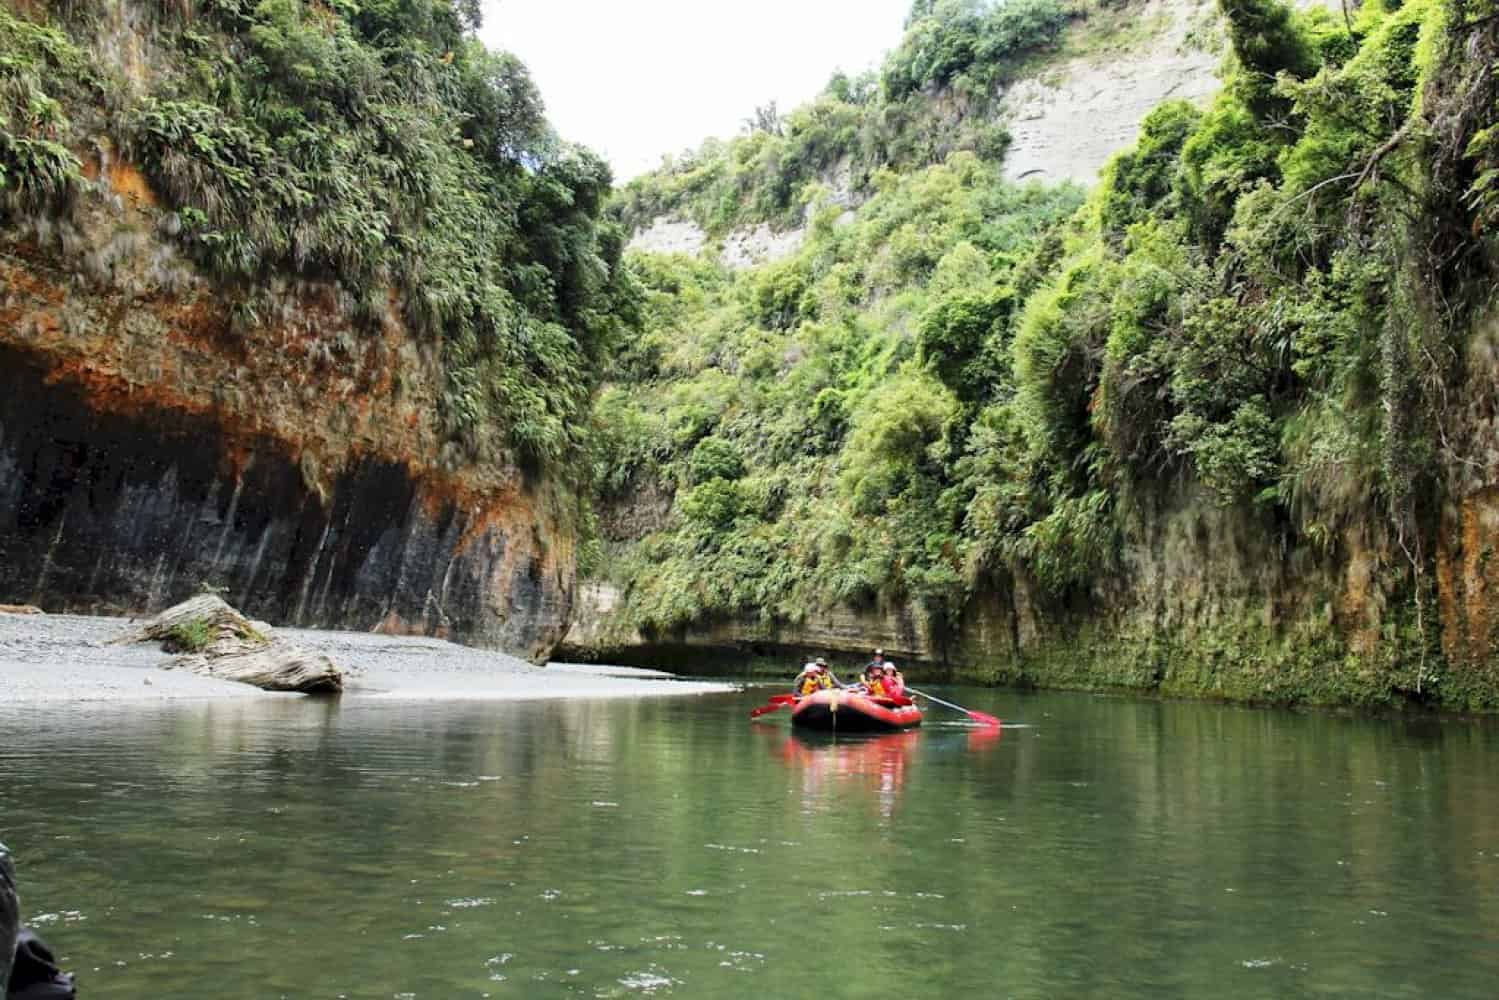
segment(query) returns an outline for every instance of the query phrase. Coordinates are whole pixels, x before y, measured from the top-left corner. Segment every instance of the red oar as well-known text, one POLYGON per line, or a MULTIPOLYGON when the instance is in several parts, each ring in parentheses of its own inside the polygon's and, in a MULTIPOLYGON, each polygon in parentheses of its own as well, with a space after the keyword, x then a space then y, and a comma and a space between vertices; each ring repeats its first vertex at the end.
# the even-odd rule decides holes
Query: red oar
POLYGON ((758 707, 749 713, 752 719, 774 712, 784 707, 794 705, 797 699, 792 695, 772 695, 767 705, 758 707))
POLYGON ((1002 725, 1001 720, 996 717, 981 712, 970 710, 949 702, 944 701, 907 685, 906 690, 922 696, 935 703, 966 714, 974 721, 987 726, 998 728, 1002 725))

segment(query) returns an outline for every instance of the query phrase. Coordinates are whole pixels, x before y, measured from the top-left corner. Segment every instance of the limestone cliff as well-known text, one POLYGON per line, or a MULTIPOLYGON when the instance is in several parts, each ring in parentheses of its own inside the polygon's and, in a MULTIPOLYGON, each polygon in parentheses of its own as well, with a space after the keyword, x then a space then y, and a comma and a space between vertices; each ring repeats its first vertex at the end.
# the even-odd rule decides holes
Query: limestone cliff
MULTIPOLYGON (((1214 0, 1143 0, 1118 4, 1080 4, 1054 51, 1030 59, 1012 82, 1002 85, 982 114, 1009 133, 1003 164, 1004 175, 1013 180, 1092 185, 1110 158, 1135 143, 1143 119, 1164 100, 1186 100, 1205 106, 1219 90, 1225 38, 1214 0)), ((652 220, 632 236, 631 249, 657 253, 712 254, 732 269, 777 261, 797 251, 806 237, 805 225, 778 231, 763 223, 737 228, 715 243, 701 227, 687 219, 671 215, 652 220)), ((849 208, 863 199, 852 189, 846 162, 820 178, 828 191, 824 199, 849 208)), ((934 106, 948 106, 946 128, 956 128, 964 116, 963 103, 939 92, 929 96, 934 106)), ((1297 7, 1332 6, 1327 0, 1297 0, 1297 7)))
MULTIPOLYGON (((573 266, 600 276, 593 222, 576 184, 608 184, 607 172, 576 156, 556 168, 574 172, 542 193, 563 199, 553 216, 540 206, 524 234, 480 225, 489 207, 465 190, 481 187, 514 214, 542 203, 523 186, 547 168, 532 156, 528 174, 511 163, 528 142, 551 143, 523 66, 491 60, 445 1, 387 25, 399 12, 332 11, 319 4, 263 5, 251 12, 211 4, 170 6, 111 0, 61 7, 7 1, 0 9, 7 91, 33 111, 0 108, 0 601, 37 604, 49 611, 153 612, 207 587, 270 623, 431 634, 545 660, 564 632, 573 600, 579 485, 507 441, 497 371, 521 387, 562 388, 585 406, 592 374, 576 362, 559 377, 510 349, 493 315, 570 360, 581 353, 551 295, 588 308, 590 294, 523 238, 568 240, 573 266), (517 100, 500 125, 523 131, 465 139, 454 122, 476 128, 499 73, 517 100), (498 245, 535 291, 506 289, 489 265, 498 245), (451 182, 467 198, 456 223, 438 185, 451 182), (480 314, 490 333, 450 349, 480 314), (375 171, 401 176, 376 190, 358 187, 375 171), (453 399, 469 410, 468 430, 455 430, 453 399), (215 240, 239 256, 206 263, 215 240), (283 74, 277 66, 290 45, 299 62, 283 74), (479 112, 441 102, 470 99, 479 112), (272 133, 295 124, 296 141, 272 133)), ((542 403, 530 412, 544 435, 561 425, 542 403)))
POLYGON ((166 223, 141 175, 127 163, 102 155, 86 166, 93 179, 76 224, 37 224, 4 232, 0 279, 0 599, 31 602, 52 610, 157 611, 207 584, 253 616, 286 624, 428 633, 545 658, 559 638, 572 606, 573 531, 549 490, 513 468, 444 467, 435 419, 439 375, 434 346, 417 343, 391 311, 378 338, 354 331, 350 307, 330 285, 290 281, 276 287, 273 314, 244 319, 155 232, 166 223))

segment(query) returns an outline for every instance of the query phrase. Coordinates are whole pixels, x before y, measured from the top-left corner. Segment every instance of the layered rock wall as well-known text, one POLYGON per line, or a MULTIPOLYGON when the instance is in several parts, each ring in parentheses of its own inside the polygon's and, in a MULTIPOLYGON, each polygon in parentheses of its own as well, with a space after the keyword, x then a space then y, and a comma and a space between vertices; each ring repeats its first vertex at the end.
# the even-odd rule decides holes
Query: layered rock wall
POLYGON ((90 183, 70 216, 23 221, 0 233, 0 602, 36 603, 50 610, 156 611, 206 586, 220 590, 250 615, 278 623, 433 634, 544 659, 560 638, 572 608, 574 531, 563 492, 504 463, 476 465, 438 431, 441 345, 409 336, 394 297, 375 320, 355 321, 356 308, 329 284, 276 281, 252 296, 226 295, 199 276, 161 233, 173 218, 158 208, 145 178, 103 146, 91 154, 90 183))

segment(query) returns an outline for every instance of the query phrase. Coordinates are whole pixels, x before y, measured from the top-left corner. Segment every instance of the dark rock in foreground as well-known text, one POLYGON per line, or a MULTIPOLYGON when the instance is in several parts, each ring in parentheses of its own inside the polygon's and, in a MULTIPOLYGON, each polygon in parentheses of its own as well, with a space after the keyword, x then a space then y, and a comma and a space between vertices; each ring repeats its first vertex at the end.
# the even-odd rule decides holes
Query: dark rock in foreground
POLYGON ((14 868, 9 854, 4 845, 0 843, 0 997, 4 996, 7 991, 15 941, 19 928, 19 903, 15 887, 14 868))

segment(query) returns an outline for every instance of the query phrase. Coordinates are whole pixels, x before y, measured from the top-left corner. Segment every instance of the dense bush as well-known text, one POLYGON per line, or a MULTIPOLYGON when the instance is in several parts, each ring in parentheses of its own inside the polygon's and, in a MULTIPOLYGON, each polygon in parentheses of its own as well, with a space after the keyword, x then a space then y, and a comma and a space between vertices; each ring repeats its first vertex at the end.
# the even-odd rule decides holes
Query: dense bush
POLYGON ((37 208, 68 196, 82 179, 80 160, 65 143, 71 126, 67 110, 68 100, 91 93, 97 84, 85 54, 64 31, 18 18, 7 7, 0 7, 0 219, 10 211, 37 208))
POLYGON ((880 77, 887 100, 900 101, 917 91, 947 85, 966 75, 965 88, 978 92, 990 91, 1002 78, 1006 64, 1015 55, 1052 42, 1069 16, 1059 0, 917 0, 908 18, 905 35, 897 49, 886 60, 880 77))
MULTIPOLYGON (((241 304, 237 314, 254 319, 274 275, 336 281, 360 318, 375 329, 393 312, 416 333, 442 345, 446 381, 439 414, 454 462, 513 458, 575 476, 600 361, 633 316, 632 288, 619 264, 623 235, 600 215, 612 181, 602 160, 553 136, 526 70, 513 56, 488 52, 474 37, 478 5, 437 0, 321 4, 305 0, 208 0, 151 10, 151 43, 163 52, 141 84, 110 87, 111 99, 88 109, 145 173, 173 216, 171 229, 200 267, 241 304)), ((52 88, 80 85, 98 10, 80 2, 61 25, 39 26, 0 12, 0 182, 24 192, 59 191, 75 179, 78 166, 66 146, 82 147, 87 136, 69 133, 52 88)))
MULTIPOLYGON (((1420 97, 1447 11, 1437 0, 1366 4, 1355 15, 1295 14, 1272 0, 1221 0, 1231 42, 1225 91, 1206 109, 1168 102, 1145 119, 1137 146, 1115 158, 1085 206, 1071 192, 1007 186, 984 158, 959 152, 937 166, 882 168, 870 178, 871 197, 843 227, 816 220, 796 257, 738 275, 681 259, 637 258, 649 301, 669 288, 692 311, 650 315, 644 340, 658 360, 621 388, 615 404, 642 430, 692 414, 692 431, 660 454, 657 484, 679 493, 675 518, 642 540, 617 539, 611 573, 625 586, 627 618, 648 629, 674 627, 722 614, 795 618, 831 603, 913 602, 940 624, 959 616, 970 587, 987 574, 1020 574, 1037 583, 1039 598, 1071 602, 1107 586, 1149 511, 1185 484, 1211 503, 1240 506, 1316 552, 1336 545, 1340 526, 1384 520, 1405 539, 1431 510, 1440 427, 1434 415, 1459 349, 1457 311, 1477 293, 1452 283, 1440 308, 1431 302, 1432 275, 1472 257, 1499 204, 1499 148, 1491 106, 1448 125, 1467 160, 1454 194, 1424 176, 1420 97), (718 464, 728 442, 743 468, 718 464)), ((821 101, 885 101, 972 74, 989 7, 940 1, 916 5, 905 43, 887 66, 881 98, 843 79, 821 101)), ((1414 551, 1413 607, 1430 601, 1414 551)))
POLYGON ((677 495, 669 529, 638 541, 616 540, 610 572, 627 583, 627 613, 641 628, 662 630, 728 611, 794 617, 834 601, 912 600, 938 619, 956 616, 966 594, 964 521, 972 487, 961 474, 967 422, 978 406, 1005 395, 1015 297, 1005 279, 1030 253, 1037 237, 1078 208, 1078 191, 1006 185, 995 167, 962 152, 940 165, 900 175, 889 171, 851 225, 815 227, 800 254, 737 275, 688 258, 639 255, 630 259, 644 290, 645 330, 626 361, 627 382, 605 392, 602 422, 612 427, 602 473, 624 502, 642 490, 644 477, 677 495))

